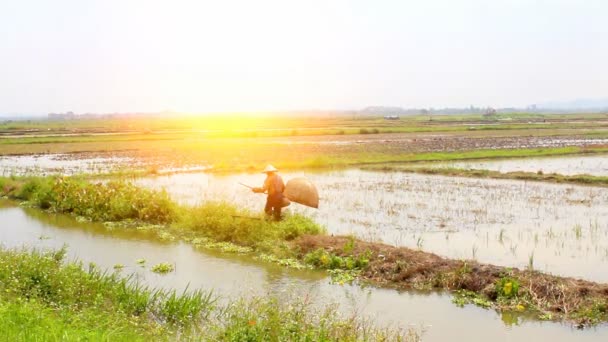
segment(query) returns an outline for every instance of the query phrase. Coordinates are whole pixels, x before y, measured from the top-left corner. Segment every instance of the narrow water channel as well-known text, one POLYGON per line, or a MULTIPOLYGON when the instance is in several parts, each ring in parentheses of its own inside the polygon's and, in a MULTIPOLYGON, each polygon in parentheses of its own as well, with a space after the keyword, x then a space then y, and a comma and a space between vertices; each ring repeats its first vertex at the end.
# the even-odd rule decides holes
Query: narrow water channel
POLYGON ((539 340, 562 341, 608 341, 608 326, 602 326, 580 331, 568 325, 550 322, 542 322, 508 314, 502 314, 472 306, 460 308, 451 303, 450 295, 434 293, 400 292, 392 290, 330 284, 324 273, 313 271, 297 271, 270 264, 258 262, 247 256, 238 256, 198 250, 184 243, 159 241, 141 231, 108 230, 101 225, 77 222, 70 217, 62 215, 50 215, 39 210, 16 207, 10 202, 0 201, 0 240, 5 248, 59 248, 66 244, 69 258, 81 260, 86 264, 92 262, 111 271, 114 264, 125 264, 124 274, 135 274, 138 280, 150 286, 181 290, 198 288, 211 289, 224 298, 270 294, 281 296, 308 296, 318 305, 337 303, 344 314, 356 312, 376 320, 379 325, 398 325, 404 327, 424 328, 425 332, 423 336, 425 341, 465 340, 470 341, 516 341, 539 340), (160 262, 170 262, 176 266, 176 271, 166 275, 158 275, 151 272, 149 267, 160 262), (147 260, 143 267, 137 263, 138 258, 147 260))

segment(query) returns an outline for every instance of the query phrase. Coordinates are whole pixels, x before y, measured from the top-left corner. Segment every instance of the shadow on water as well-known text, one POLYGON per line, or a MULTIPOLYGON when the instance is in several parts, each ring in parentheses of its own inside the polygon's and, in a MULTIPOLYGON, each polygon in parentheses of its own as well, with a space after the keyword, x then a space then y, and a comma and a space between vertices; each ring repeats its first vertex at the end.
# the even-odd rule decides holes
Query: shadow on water
POLYGON ((115 264, 124 264, 123 274, 134 274, 136 279, 150 286, 176 289, 199 288, 212 289, 224 298, 271 294, 284 298, 299 296, 308 298, 314 305, 337 304, 344 315, 361 314, 384 326, 395 325, 425 330, 424 339, 431 341, 460 340, 474 341, 501 340, 602 341, 608 340, 608 327, 603 326, 581 331, 563 324, 536 321, 523 316, 511 314, 499 314, 473 306, 462 308, 452 305, 450 295, 438 293, 400 292, 386 289, 330 284, 328 278, 321 272, 292 270, 254 260, 249 256, 232 255, 198 250, 185 243, 160 241, 146 232, 122 230, 109 230, 99 224, 78 222, 69 216, 50 214, 37 210, 17 207, 6 201, 0 201, 0 240, 5 248, 58 248, 67 244, 69 258, 80 260, 85 263, 93 262, 103 268, 112 269, 115 264), (158 275, 150 271, 151 266, 161 262, 170 262, 176 266, 175 271, 166 275, 158 275), (137 263, 138 258, 146 260, 143 266, 137 263))

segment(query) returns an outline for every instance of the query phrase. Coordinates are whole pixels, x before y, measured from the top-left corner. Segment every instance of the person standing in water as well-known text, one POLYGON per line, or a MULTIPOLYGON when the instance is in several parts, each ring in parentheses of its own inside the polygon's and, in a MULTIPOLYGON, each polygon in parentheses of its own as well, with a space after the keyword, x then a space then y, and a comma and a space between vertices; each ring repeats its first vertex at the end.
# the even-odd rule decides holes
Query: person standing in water
POLYGON ((267 165, 263 172, 267 175, 262 188, 256 187, 252 188, 253 192, 258 193, 267 193, 267 198, 264 210, 267 215, 272 216, 278 221, 281 219, 281 211, 283 204, 283 192, 285 188, 285 185, 280 175, 278 175, 278 171, 273 165, 267 165))

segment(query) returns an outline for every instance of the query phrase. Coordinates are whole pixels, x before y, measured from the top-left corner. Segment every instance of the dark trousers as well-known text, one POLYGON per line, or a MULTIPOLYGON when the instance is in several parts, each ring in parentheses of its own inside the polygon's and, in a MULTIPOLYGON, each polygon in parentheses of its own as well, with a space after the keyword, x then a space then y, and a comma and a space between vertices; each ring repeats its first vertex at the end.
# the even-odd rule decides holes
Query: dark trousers
POLYGON ((271 195, 267 196, 267 199, 266 204, 264 210, 267 215, 274 216, 275 221, 276 220, 280 220, 281 218, 281 214, 283 195, 281 194, 274 194, 276 195, 271 195))

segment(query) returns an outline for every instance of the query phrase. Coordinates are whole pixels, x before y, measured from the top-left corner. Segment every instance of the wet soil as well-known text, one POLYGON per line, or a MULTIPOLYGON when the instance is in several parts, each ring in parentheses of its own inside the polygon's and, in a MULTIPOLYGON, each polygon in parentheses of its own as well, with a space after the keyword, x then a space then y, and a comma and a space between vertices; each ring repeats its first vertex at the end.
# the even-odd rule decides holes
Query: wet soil
POLYGON ((529 302, 539 310, 576 320, 580 327, 590 323, 590 318, 582 314, 597 306, 603 320, 607 320, 606 309, 608 302, 608 284, 601 284, 573 278, 555 276, 534 271, 503 267, 479 263, 473 260, 456 260, 443 258, 433 254, 402 247, 397 247, 376 243, 356 241, 353 251, 345 252, 345 248, 351 240, 347 237, 333 236, 305 236, 293 241, 294 247, 303 255, 320 248, 339 256, 370 254, 370 265, 362 272, 361 277, 366 280, 378 285, 402 289, 425 289, 468 290, 485 295, 489 300, 496 301, 499 295, 495 286, 503 277, 510 277, 518 280, 523 293, 529 302))

